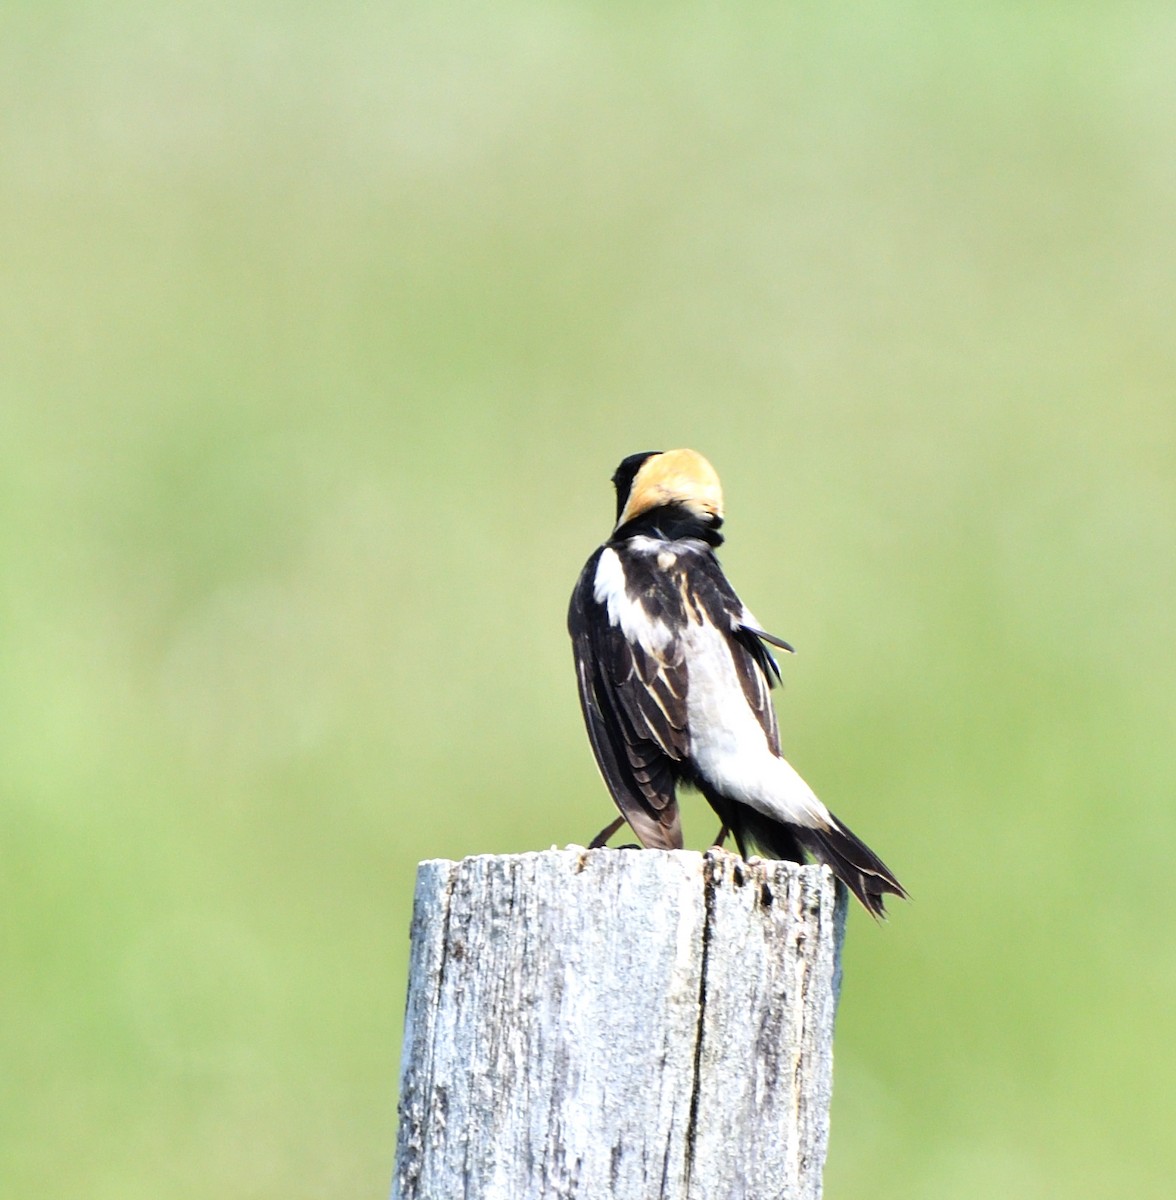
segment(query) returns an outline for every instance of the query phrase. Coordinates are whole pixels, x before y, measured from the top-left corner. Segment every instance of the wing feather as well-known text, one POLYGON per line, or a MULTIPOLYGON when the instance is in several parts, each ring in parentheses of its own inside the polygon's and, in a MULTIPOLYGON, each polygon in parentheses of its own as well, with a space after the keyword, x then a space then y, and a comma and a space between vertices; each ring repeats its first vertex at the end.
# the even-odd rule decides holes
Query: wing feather
POLYGON ((709 547, 682 554, 675 570, 658 569, 651 557, 604 546, 589 559, 573 594, 568 619, 576 659, 581 703, 591 743, 604 781, 623 815, 644 845, 674 848, 683 845, 675 794, 676 781, 691 777, 687 700, 689 673, 680 633, 687 620, 707 620, 723 631, 745 696, 774 753, 781 754, 778 726, 770 692, 780 678, 779 667, 764 642, 792 650, 783 640, 765 633, 735 593, 709 547), (620 557, 619 585, 615 563, 606 564, 609 587, 624 586, 624 594, 597 599, 597 570, 604 552, 620 557))
POLYGON ((725 576, 717 559, 709 551, 699 554, 689 566, 694 607, 718 628, 726 632, 728 646, 746 699, 764 731, 772 751, 778 755, 782 754, 777 720, 770 694, 771 689, 781 680, 778 664, 763 642, 767 641, 791 651, 791 647, 781 639, 763 632, 758 623, 742 602, 725 576))
POLYGON ((679 647, 669 646, 654 653, 630 642, 621 628, 610 621, 608 609, 593 593, 600 550, 588 562, 573 593, 568 620, 577 667, 581 703, 590 740, 603 778, 619 809, 644 845, 662 848, 681 848, 683 841, 675 794, 676 766, 689 752, 686 722, 684 664, 679 647))

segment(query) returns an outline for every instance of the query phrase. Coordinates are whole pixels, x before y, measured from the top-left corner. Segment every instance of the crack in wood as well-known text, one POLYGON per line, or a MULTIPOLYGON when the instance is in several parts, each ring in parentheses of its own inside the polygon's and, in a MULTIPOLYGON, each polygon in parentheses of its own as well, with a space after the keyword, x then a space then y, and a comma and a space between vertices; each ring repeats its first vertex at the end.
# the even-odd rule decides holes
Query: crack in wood
POLYGON ((690 1105, 685 1148, 685 1171, 687 1194, 689 1194, 694 1167, 698 1117, 701 1093, 703 1044, 705 1036, 709 960, 714 918, 716 880, 714 859, 708 852, 703 859, 704 916, 702 925, 697 1016, 692 1072, 690 1105))

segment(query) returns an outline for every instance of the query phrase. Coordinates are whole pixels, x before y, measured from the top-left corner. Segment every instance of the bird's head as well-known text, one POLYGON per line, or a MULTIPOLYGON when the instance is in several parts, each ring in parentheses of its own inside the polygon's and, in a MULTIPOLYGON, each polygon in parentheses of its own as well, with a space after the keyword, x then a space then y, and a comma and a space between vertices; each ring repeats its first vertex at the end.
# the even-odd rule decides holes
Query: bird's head
POLYGON ((723 505, 721 485, 716 471, 702 455, 688 448, 661 452, 644 452, 626 457, 612 476, 617 495, 617 521, 613 536, 630 526, 634 533, 653 528, 669 537, 697 536, 717 546, 723 539, 717 532, 723 521, 723 505))

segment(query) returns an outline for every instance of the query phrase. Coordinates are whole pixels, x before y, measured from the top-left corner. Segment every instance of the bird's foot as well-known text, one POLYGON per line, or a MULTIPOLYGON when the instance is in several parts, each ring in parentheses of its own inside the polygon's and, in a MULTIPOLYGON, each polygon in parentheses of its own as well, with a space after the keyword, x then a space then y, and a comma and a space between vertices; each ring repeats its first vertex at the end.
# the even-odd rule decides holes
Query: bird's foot
POLYGON ((621 827, 624 823, 624 817, 619 817, 603 829, 593 838, 589 844, 589 849, 597 849, 605 846, 609 838, 615 834, 621 827))

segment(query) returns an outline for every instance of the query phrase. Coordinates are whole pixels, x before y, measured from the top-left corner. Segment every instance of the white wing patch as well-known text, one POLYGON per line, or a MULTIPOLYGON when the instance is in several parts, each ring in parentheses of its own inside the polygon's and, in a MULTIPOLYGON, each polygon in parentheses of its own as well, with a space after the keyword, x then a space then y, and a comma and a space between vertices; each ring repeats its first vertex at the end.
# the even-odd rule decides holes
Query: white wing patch
POLYGON ((673 633, 661 619, 652 619, 639 601, 631 599, 627 593, 623 564, 614 550, 606 547, 600 555, 595 573, 593 594, 596 601, 605 606, 610 624, 619 628, 627 641, 642 648, 648 654, 656 656, 669 644, 673 633))
POLYGON ((689 675, 687 706, 692 758, 697 770, 719 793, 744 803, 777 820, 812 828, 828 828, 831 815, 792 766, 772 751, 764 730, 747 701, 732 657, 728 636, 707 621, 690 621, 684 635, 689 675))

